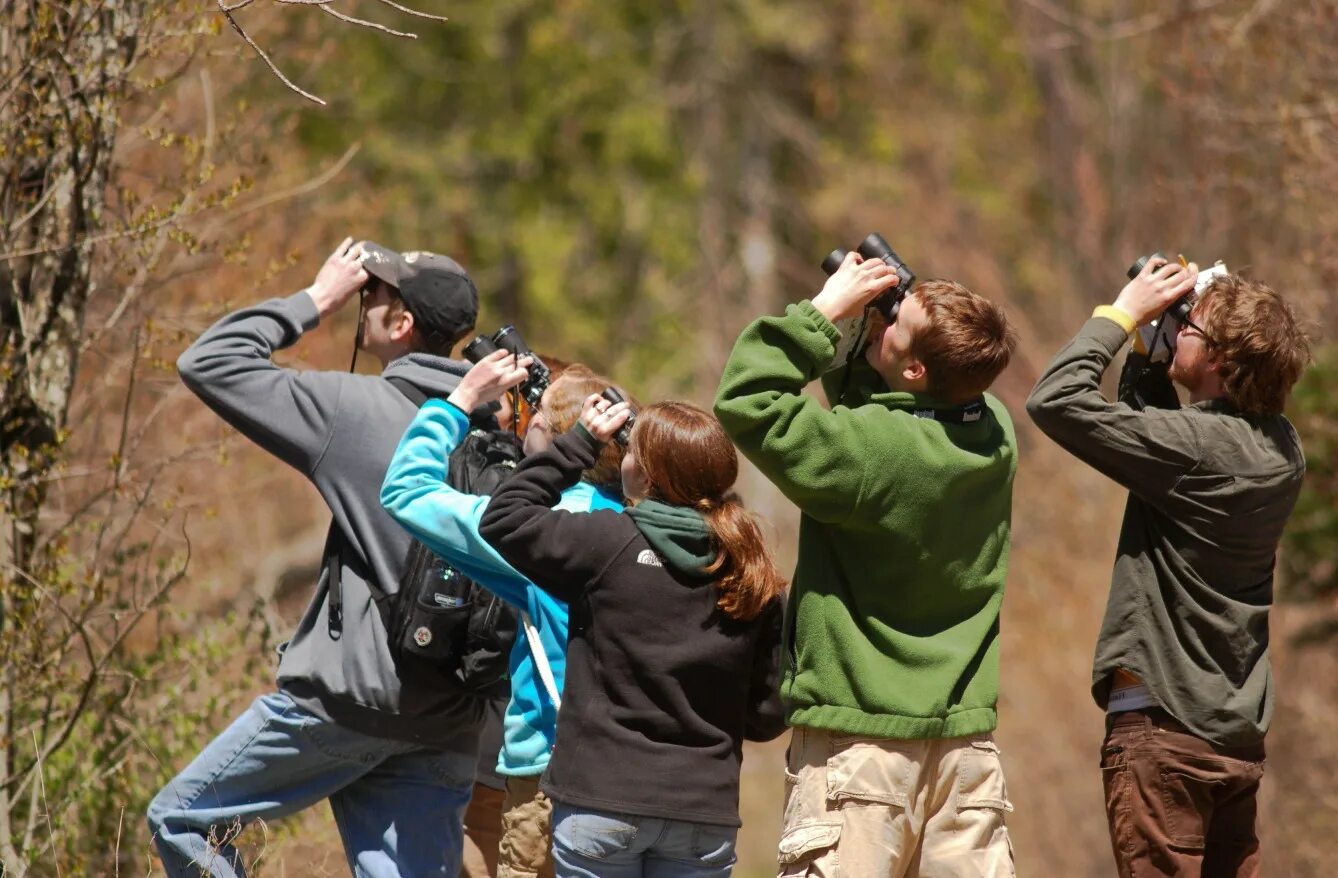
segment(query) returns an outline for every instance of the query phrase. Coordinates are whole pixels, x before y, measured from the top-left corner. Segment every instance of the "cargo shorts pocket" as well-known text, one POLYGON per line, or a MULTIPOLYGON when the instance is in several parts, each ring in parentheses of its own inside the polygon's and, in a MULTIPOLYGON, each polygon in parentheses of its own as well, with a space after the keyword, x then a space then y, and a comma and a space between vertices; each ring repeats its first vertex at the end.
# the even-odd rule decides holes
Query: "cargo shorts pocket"
MULTIPOLYGON (((806 823, 787 828, 781 838, 778 848, 779 878, 801 878, 810 874, 810 868, 817 860, 830 855, 834 859, 843 824, 838 820, 806 823)), ((832 869, 824 870, 832 873, 836 864, 832 862, 832 869)))
POLYGON ((882 805, 905 809, 913 792, 917 761, 913 749, 920 743, 893 740, 835 739, 836 750, 827 762, 826 795, 828 800, 838 806, 847 804, 882 805))
POLYGON ((991 739, 972 740, 967 747, 962 748, 958 761, 956 797, 958 810, 977 808, 993 809, 1006 813, 1013 810, 1007 794, 999 749, 991 739))

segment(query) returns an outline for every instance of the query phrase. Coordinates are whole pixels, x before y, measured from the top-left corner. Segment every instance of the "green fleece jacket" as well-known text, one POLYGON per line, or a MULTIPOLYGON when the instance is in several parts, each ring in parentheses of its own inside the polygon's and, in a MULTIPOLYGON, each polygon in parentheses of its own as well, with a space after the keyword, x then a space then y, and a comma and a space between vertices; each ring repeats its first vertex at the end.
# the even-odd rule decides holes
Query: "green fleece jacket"
POLYGON ((807 301, 787 307, 785 316, 758 319, 742 333, 726 366, 715 402, 715 412, 738 447, 802 511, 799 550, 786 628, 786 668, 782 685, 790 723, 863 736, 908 739, 947 738, 990 731, 997 725, 999 622, 1008 554, 1016 444, 1011 420, 1001 402, 987 395, 983 415, 968 423, 934 419, 931 413, 952 410, 933 396, 891 391, 865 362, 827 375, 828 396, 844 385, 844 402, 828 410, 802 390, 831 364, 840 332, 807 301))

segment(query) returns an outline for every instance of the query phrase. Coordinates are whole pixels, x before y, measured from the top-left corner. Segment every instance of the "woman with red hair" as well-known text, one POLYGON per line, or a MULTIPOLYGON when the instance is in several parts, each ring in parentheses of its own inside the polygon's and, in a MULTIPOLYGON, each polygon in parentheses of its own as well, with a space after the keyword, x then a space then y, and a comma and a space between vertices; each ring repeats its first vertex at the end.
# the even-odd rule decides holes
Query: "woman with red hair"
POLYGON ((731 490, 738 473, 738 455, 716 418, 696 406, 674 401, 650 406, 637 414, 622 466, 622 484, 630 508, 622 515, 604 511, 576 514, 551 508, 629 418, 630 407, 590 396, 577 427, 519 466, 515 474, 494 493, 479 532, 504 558, 541 588, 569 603, 571 618, 565 700, 558 717, 557 742, 541 787, 553 801, 554 857, 559 878, 730 875, 738 826, 738 782, 743 740, 771 740, 785 728, 778 692, 784 583, 769 555, 756 523, 731 490))

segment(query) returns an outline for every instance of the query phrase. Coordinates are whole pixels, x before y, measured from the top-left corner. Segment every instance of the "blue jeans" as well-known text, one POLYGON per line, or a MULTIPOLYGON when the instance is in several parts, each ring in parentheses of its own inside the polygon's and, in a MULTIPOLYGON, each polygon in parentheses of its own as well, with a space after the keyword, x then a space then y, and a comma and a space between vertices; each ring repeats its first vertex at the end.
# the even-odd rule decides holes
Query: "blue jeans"
POLYGON ((610 813, 569 806, 555 800, 552 821, 556 878, 728 878, 735 862, 736 827, 610 813))
POLYGON ((277 692, 260 697, 155 796, 148 809, 148 823, 170 878, 198 878, 202 872, 216 878, 242 878, 246 873, 239 853, 230 843, 242 826, 257 820, 275 820, 329 798, 352 872, 359 878, 455 878, 459 869, 463 839, 462 820, 471 793, 476 756, 473 752, 449 753, 358 733, 303 711, 287 694, 277 692))

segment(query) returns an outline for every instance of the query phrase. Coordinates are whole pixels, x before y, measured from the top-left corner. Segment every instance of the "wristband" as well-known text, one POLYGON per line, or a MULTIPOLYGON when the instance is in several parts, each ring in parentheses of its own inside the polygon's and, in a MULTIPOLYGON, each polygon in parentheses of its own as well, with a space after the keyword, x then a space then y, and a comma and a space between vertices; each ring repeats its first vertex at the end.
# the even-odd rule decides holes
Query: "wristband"
POLYGON ((1137 328, 1137 321, 1130 315, 1122 309, 1112 305, 1101 305, 1094 309, 1092 317, 1099 317, 1108 319, 1115 323, 1125 330, 1126 334, 1133 334, 1137 328))

